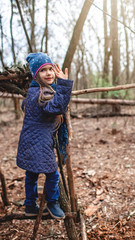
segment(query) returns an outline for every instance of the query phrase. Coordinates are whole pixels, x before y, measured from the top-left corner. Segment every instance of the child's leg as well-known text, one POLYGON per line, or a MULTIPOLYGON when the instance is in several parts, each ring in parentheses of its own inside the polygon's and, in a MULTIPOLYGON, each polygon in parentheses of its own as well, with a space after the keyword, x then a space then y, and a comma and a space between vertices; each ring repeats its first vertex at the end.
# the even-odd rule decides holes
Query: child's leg
POLYGON ((60 172, 56 171, 52 173, 47 173, 46 176, 46 196, 47 202, 49 202, 58 201, 59 197, 59 185, 58 187, 59 179, 59 173, 60 172))
POLYGON ((26 171, 25 186, 25 190, 26 198, 24 204, 27 206, 32 206, 36 205, 36 201, 38 197, 37 187, 37 183, 38 177, 39 174, 28 171, 26 171))
POLYGON ((47 201, 47 209, 52 217, 58 219, 64 219, 65 217, 65 215, 63 211, 59 206, 58 200, 59 198, 59 185, 58 187, 59 179, 59 173, 60 172, 56 171, 55 172, 47 174, 46 175, 46 193, 47 197, 46 195, 47 201))

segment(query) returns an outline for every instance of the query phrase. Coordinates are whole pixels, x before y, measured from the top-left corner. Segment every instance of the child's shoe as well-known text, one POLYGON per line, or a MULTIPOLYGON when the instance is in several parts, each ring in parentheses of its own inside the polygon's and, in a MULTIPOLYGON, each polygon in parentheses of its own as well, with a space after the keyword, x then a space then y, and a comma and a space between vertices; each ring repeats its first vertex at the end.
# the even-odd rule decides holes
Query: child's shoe
MULTIPOLYGON (((35 206, 25 206, 25 215, 28 216, 37 216, 39 212, 40 207, 37 205, 33 205, 35 206)), ((49 214, 48 210, 47 209, 46 207, 43 211, 43 212, 42 216, 45 216, 49 214)))
POLYGON ((48 202, 47 205, 47 209, 51 216, 54 218, 59 220, 60 219, 64 219, 65 217, 65 215, 63 211, 59 206, 59 203, 56 201, 52 202, 48 202))

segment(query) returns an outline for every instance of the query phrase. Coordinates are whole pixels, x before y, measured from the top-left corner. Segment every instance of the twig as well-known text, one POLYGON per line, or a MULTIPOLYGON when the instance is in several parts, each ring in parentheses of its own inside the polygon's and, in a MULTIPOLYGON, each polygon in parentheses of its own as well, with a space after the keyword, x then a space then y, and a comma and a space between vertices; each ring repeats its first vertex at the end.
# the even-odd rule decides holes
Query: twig
MULTIPOLYGON (((131 212, 130 212, 128 216, 126 217, 125 217, 127 221, 131 218, 129 217, 131 217, 135 214, 135 210, 131 212)), ((125 219, 123 218, 117 222, 113 227, 111 230, 113 230, 121 221, 121 220, 125 219)))

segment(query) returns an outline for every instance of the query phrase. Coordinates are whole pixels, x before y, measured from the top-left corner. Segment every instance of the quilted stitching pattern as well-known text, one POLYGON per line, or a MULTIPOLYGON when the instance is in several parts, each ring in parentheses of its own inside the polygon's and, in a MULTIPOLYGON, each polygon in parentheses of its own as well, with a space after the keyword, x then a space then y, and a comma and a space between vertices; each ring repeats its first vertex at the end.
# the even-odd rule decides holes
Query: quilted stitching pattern
POLYGON ((71 91, 72 89, 73 81, 71 80, 58 79, 55 94, 52 100, 46 104, 42 107, 38 105, 38 99, 40 88, 38 87, 33 87, 29 88, 28 94, 26 100, 24 100, 26 103, 25 116, 22 130, 20 136, 18 147, 17 158, 17 165, 23 169, 38 173, 48 173, 56 171, 58 167, 56 161, 54 151, 54 144, 55 122, 55 118, 57 114, 63 114, 66 110, 68 104, 70 100, 71 91))

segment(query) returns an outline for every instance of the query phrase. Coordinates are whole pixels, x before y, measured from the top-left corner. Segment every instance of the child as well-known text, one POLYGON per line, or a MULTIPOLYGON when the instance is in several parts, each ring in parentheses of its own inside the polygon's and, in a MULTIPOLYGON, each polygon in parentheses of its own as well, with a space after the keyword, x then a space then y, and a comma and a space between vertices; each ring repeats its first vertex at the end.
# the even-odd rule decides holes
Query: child
POLYGON ((44 215, 50 214, 53 217, 57 219, 64 219, 65 215, 58 203, 59 195, 59 189, 58 185, 59 181, 59 174, 54 152, 54 139, 56 132, 60 125, 62 120, 62 116, 65 112, 70 99, 73 81, 67 79, 68 69, 65 69, 65 74, 63 73, 58 65, 53 65, 52 60, 45 54, 40 52, 38 53, 30 53, 26 59, 29 64, 30 68, 33 78, 33 80, 28 91, 27 98, 23 101, 22 105, 22 109, 25 110, 25 115, 22 130, 20 136, 18 147, 17 158, 17 165, 21 168, 26 170, 25 187, 26 198, 24 203, 25 205, 25 214, 30 216, 37 215, 39 211, 39 206, 35 203, 38 197, 37 188, 37 182, 39 173, 44 173, 46 176, 46 192, 47 208, 44 209, 43 214, 44 215), (53 90, 53 85, 56 74, 57 80, 56 91, 53 90))

